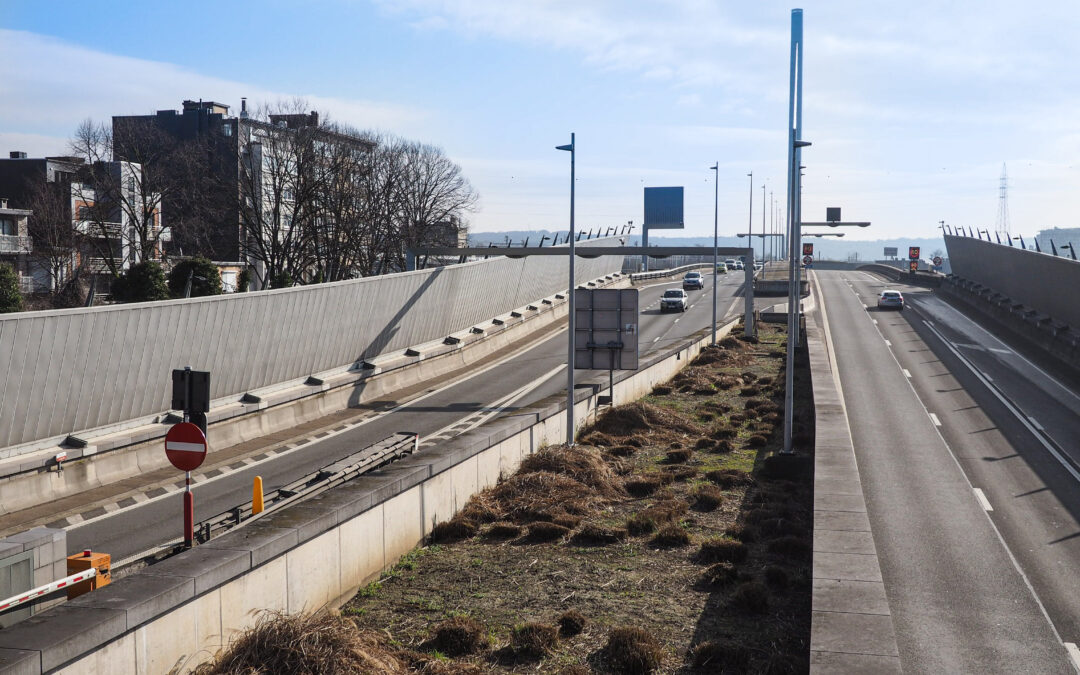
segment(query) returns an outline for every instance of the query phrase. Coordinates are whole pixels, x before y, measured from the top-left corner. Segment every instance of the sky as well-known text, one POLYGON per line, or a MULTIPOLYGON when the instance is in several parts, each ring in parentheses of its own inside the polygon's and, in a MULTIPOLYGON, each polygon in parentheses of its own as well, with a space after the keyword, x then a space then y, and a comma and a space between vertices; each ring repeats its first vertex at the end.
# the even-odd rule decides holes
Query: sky
MULTIPOLYGON (((184 99, 215 100, 238 110, 242 95, 253 105, 302 98, 324 117, 437 145, 459 164, 481 198, 468 220, 473 231, 567 229, 569 218, 569 155, 553 149, 576 135, 576 221, 579 228, 642 223, 644 186, 685 186, 685 235, 712 235, 715 189, 722 235, 761 226, 764 183, 765 221, 783 217, 791 4, 724 0, 306 0, 143 2, 0 0, 0 152, 23 150, 34 156, 62 154, 80 121, 179 108, 184 99)), ((826 206, 840 206, 845 220, 871 221, 872 227, 847 233, 848 240, 935 236, 939 222, 993 230, 998 222, 1000 177, 1007 166, 1009 226, 1013 234, 1078 225, 1080 171, 1080 16, 1073 1, 946 1, 817 0, 804 3, 804 138, 814 144, 803 151, 803 220, 824 220, 826 206)))

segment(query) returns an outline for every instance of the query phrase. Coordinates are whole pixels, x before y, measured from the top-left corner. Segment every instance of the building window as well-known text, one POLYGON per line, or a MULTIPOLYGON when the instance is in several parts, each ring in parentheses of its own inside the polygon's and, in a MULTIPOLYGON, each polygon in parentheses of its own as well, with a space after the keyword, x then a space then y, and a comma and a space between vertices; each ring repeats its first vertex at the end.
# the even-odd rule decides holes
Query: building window
POLYGON ((89 206, 83 205, 78 207, 78 212, 77 216, 78 220, 83 221, 88 221, 93 220, 93 215, 92 208, 89 206))
POLYGON ((232 125, 230 124, 224 124, 222 128, 223 135, 226 137, 231 137, 233 132, 232 125))
POLYGON ((13 219, 9 218, 0 217, 0 235, 7 236, 17 236, 18 232, 17 231, 15 222, 13 219))

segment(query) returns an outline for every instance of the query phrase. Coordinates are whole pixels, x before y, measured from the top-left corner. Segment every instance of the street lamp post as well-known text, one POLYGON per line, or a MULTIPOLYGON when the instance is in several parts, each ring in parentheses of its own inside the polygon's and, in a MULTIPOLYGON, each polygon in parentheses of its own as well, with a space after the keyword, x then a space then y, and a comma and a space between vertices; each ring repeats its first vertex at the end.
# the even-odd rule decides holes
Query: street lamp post
POLYGON ((790 210, 789 217, 791 224, 789 235, 789 270, 788 332, 786 362, 785 385, 784 452, 791 453, 792 447, 794 368, 795 353, 799 337, 799 308, 801 297, 799 259, 801 245, 800 170, 801 148, 811 146, 810 142, 793 138, 790 154, 792 159, 789 169, 789 185, 792 193, 789 197, 790 210))
MULTIPOLYGON (((749 198, 748 227, 748 236, 752 237, 752 215, 753 193, 753 174, 751 170, 747 175, 750 179, 749 198)), ((752 250, 753 249, 752 238, 749 241, 752 250)), ((746 262, 752 266, 753 260, 746 262)))
POLYGON ((714 240, 713 263, 712 312, 712 334, 711 345, 716 346, 717 304, 717 291, 718 275, 717 271, 718 259, 718 160, 711 169, 714 170, 715 177, 714 198, 714 240))
POLYGON ((762 256, 763 275, 764 273, 764 263, 766 256, 766 241, 765 237, 766 231, 766 214, 767 210, 766 207, 767 203, 766 196, 766 186, 764 183, 762 186, 763 195, 762 200, 762 251, 761 258, 762 256))
POLYGON ((569 243, 568 319, 567 401, 566 422, 566 444, 570 446, 574 445, 575 433, 574 393, 575 381, 575 314, 576 310, 575 301, 575 242, 574 231, 575 227, 574 218, 575 210, 574 206, 575 194, 575 134, 571 132, 571 142, 567 145, 556 146, 557 150, 570 152, 571 160, 571 171, 569 243))

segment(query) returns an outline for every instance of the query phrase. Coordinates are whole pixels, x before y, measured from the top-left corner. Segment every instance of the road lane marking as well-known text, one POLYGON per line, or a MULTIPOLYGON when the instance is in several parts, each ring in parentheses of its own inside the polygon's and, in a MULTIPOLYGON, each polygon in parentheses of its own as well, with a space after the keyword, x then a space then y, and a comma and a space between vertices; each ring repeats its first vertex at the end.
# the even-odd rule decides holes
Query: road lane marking
POLYGON ((934 425, 939 427, 942 426, 942 425, 938 417, 933 413, 929 413, 931 420, 934 424, 934 425))
POLYGON ((1028 416, 1028 419, 1034 427, 1040 431, 1045 431, 1044 427, 1037 421, 1034 417, 1028 416))
POLYGON ((1065 642, 1063 643, 1074 666, 1078 670, 1080 670, 1080 650, 1074 642, 1065 642))
POLYGON ((1076 481, 1080 483, 1080 473, 1073 465, 1058 449, 1055 444, 1050 443, 1039 430, 1031 422, 1029 417, 1015 404, 992 384, 992 380, 985 374, 968 361, 968 359, 949 343, 943 335, 935 329, 931 328, 933 333, 976 378, 982 380, 988 391, 996 397, 1029 431, 1032 435, 1070 474, 1076 481))
POLYGON ((884 340, 886 346, 891 347, 892 345, 891 341, 887 339, 884 340))
POLYGON ((876 319, 871 319, 874 325, 876 325, 878 324, 878 320, 876 319))
POLYGON ((912 376, 909 370, 907 369, 902 369, 903 373, 906 378, 911 378, 912 376))
POLYGON ((982 490, 978 488, 973 488, 975 494, 980 503, 984 510, 988 512, 992 512, 993 508, 982 490))

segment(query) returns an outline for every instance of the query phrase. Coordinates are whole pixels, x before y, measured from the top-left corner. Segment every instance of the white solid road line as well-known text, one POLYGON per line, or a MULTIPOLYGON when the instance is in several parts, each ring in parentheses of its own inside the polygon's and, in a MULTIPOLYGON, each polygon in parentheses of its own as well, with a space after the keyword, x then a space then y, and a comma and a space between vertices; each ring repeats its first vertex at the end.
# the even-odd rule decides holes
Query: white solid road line
POLYGON ((517 401, 545 382, 558 372, 564 369, 565 365, 561 364, 546 373, 488 406, 476 419, 463 429, 458 430, 454 428, 463 423, 460 419, 427 436, 421 446, 425 445, 426 441, 440 437, 446 440, 471 430, 485 423, 492 417, 507 410, 517 401), (449 437, 445 434, 452 430, 457 432, 449 437))
POLYGON ((933 413, 928 413, 934 425, 939 427, 942 426, 942 425, 938 417, 933 413))
MULTIPOLYGON (((887 339, 884 340, 886 346, 891 347, 892 345, 891 341, 887 339)), ((876 324, 877 322, 875 321, 874 323, 876 324)))
POLYGON ((903 373, 906 378, 911 378, 912 376, 909 370, 907 369, 902 369, 903 373))
POLYGON ((988 512, 992 512, 993 508, 982 490, 978 488, 973 488, 975 494, 981 505, 984 510, 988 512))
POLYGON ((1060 453, 1056 447, 1045 439, 1039 429, 1032 424, 1029 417, 1015 404, 994 386, 991 379, 977 368, 938 331, 931 324, 930 329, 944 345, 976 378, 982 380, 985 387, 992 394, 1017 418, 1019 422, 1027 428, 1032 435, 1070 474, 1076 481, 1080 483, 1080 472, 1060 453))
MULTIPOLYGON (((270 453, 266 458, 251 463, 237 470, 242 470, 266 463, 328 439, 348 432, 404 408, 415 405, 431 397, 485 373, 556 337, 560 337, 563 331, 557 331, 551 335, 528 343, 522 348, 474 372, 450 382, 446 385, 376 414, 363 418, 336 431, 332 430, 317 438, 312 438, 293 444, 289 444, 288 449, 270 453)), ((97 517, 74 523, 63 529, 70 531, 112 516, 111 512, 97 517)), ((175 493, 170 491, 163 494, 132 505, 121 510, 134 509, 148 503, 172 497, 175 493)), ((235 471, 224 471, 216 476, 198 481, 195 487, 201 487, 205 484, 232 476, 235 471)), ((72 516, 66 517, 71 522, 72 516)))
POLYGON ((1065 642, 1063 643, 1074 666, 1080 672, 1080 650, 1074 642, 1065 642))

